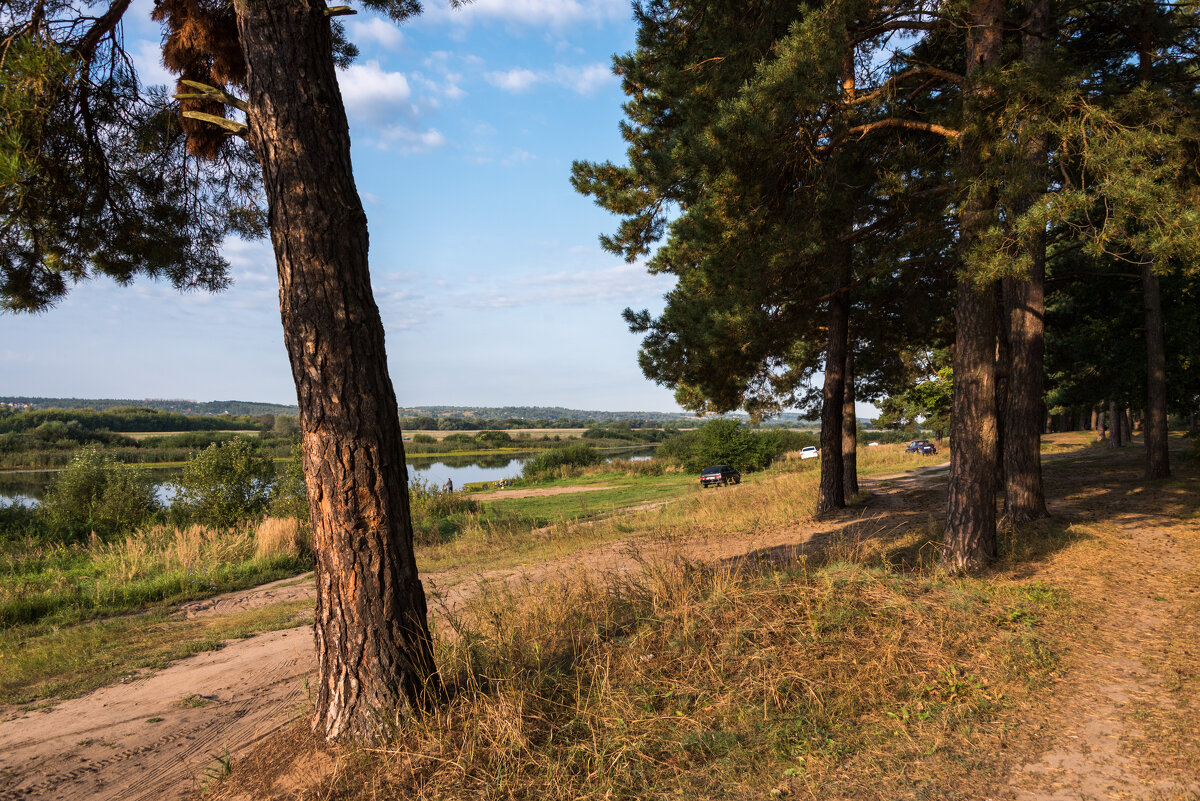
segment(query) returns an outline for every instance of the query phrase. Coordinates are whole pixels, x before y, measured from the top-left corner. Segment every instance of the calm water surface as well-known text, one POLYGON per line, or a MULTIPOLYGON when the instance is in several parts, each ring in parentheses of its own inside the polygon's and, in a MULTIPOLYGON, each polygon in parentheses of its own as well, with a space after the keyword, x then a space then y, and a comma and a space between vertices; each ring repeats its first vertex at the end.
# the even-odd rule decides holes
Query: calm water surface
MULTIPOLYGON (((519 478, 523 467, 529 456, 514 457, 510 454, 498 454, 493 456, 467 457, 438 456, 428 457, 408 457, 409 484, 420 482, 438 489, 448 480, 452 480, 456 489, 473 482, 489 482, 519 478)), ((58 471, 50 470, 0 472, 0 507, 16 504, 35 506, 39 502, 58 471)), ((168 505, 175 494, 170 481, 179 473, 178 468, 148 469, 157 482, 156 491, 161 502, 168 505)), ((613 457, 635 460, 650 459, 654 449, 641 449, 636 451, 625 451, 613 457)))

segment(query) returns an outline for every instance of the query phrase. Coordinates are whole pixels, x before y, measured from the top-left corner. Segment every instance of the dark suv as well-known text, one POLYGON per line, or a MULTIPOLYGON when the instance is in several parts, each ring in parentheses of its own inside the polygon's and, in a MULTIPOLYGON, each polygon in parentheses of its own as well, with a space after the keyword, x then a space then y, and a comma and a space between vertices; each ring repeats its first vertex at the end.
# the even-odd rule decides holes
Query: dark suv
POLYGON ((717 465, 703 470, 700 476, 701 487, 718 486, 740 483, 741 476, 740 472, 728 465, 717 465))
POLYGON ((936 454, 936 448, 933 443, 928 440, 925 439, 921 440, 915 440, 906 445, 905 453, 917 453, 925 455, 936 454))

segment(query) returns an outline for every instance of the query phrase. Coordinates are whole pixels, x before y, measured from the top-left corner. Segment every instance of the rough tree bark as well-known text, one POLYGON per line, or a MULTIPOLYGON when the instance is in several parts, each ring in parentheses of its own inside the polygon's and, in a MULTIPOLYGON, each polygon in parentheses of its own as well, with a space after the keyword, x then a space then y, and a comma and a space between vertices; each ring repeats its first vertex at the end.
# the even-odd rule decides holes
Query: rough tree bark
POLYGON ((1097 407, 1092 407, 1090 415, 1090 429, 1093 433, 1095 441, 1099 442, 1103 439, 1102 422, 1097 407))
POLYGON ((1106 426, 1106 403, 1102 398, 1096 412, 1096 419, 1095 428, 1096 434, 1095 438, 1097 442, 1103 442, 1106 438, 1105 428, 1106 426))
POLYGON ((281 313, 285 339, 299 400, 303 454, 314 536, 317 595, 315 630, 318 664, 313 730, 327 738, 376 739, 411 708, 424 706, 441 696, 427 625, 425 595, 415 567, 405 461, 396 400, 387 368, 383 326, 370 287, 367 222, 352 176, 348 127, 332 59, 330 27, 324 3, 313 0, 236 0, 239 34, 248 69, 249 140, 261 162, 280 287, 281 313))
MULTIPOLYGON (((1045 232, 1041 232, 1029 245, 1027 253, 1030 263, 1029 280, 1003 279, 1005 318, 1001 324, 1007 331, 1009 357, 1006 401, 1003 408, 1003 438, 1004 524, 1016 525, 1048 516, 1043 487, 1040 458, 1041 409, 1044 369, 1044 291, 1046 248, 1045 232)), ((1021 37, 1022 61, 1035 66, 1045 60, 1049 44, 1050 11, 1048 0, 1035 0, 1029 4, 1021 37)), ((1024 156, 1028 193, 1018 201, 1018 212, 1025 213, 1045 187, 1048 157, 1045 135, 1036 131, 1026 136, 1024 156)), ((1036 128, 1037 120, 1029 122, 1036 128)))
POLYGON ((820 451, 821 471, 817 513, 845 507, 844 464, 842 456, 842 435, 849 308, 848 289, 850 278, 849 267, 841 269, 835 280, 830 299, 822 410, 821 447, 820 451))
MULTIPOLYGON (((996 555, 995 494, 996 489, 997 431, 995 388, 996 307, 992 285, 981 286, 967 274, 958 280, 955 314, 956 334, 953 363, 955 380, 951 426, 952 452, 942 561, 953 569, 970 570, 982 567, 996 555)), ((984 174, 980 124, 981 107, 987 100, 988 90, 978 84, 980 73, 999 63, 1002 45, 1003 0, 972 0, 967 11, 967 80, 964 92, 965 133, 961 143, 961 162, 965 176, 972 177, 984 174)), ((993 205, 984 191, 970 192, 960 211, 960 252, 965 259, 978 234, 990 221, 993 205)))
POLYGON ((1141 264, 1141 269, 1145 318, 1145 341, 1147 356, 1147 402, 1143 423, 1146 457, 1146 478, 1151 479, 1162 479, 1170 476, 1168 441, 1168 422, 1166 392, 1166 362, 1160 284, 1148 258, 1141 264))
POLYGON ((841 447, 843 460, 844 482, 844 492, 847 500, 859 492, 856 452, 857 448, 857 423, 855 405, 854 372, 854 356, 852 351, 847 347, 846 364, 844 379, 844 400, 842 424, 842 440, 841 447))

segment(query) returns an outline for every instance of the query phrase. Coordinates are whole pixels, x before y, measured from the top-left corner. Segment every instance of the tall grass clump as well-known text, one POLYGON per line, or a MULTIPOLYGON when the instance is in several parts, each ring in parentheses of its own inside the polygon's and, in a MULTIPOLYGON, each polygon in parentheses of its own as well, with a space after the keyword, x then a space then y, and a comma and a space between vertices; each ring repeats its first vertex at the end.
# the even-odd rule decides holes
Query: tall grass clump
POLYGON ((418 545, 437 545, 452 540, 465 528, 476 522, 479 511, 478 503, 455 492, 444 492, 424 481, 414 480, 409 486, 410 509, 415 541, 418 545))
POLYGON ((44 542, 8 543, 0 554, 0 627, 34 624, 62 625, 237 589, 285 577, 310 569, 312 560, 303 535, 282 521, 278 526, 258 527, 252 524, 229 528, 216 528, 197 525, 156 525, 105 541, 97 537, 78 543, 44 542))
POLYGON ((522 475, 525 479, 537 481, 578 475, 579 471, 583 468, 600 463, 601 457, 591 444, 575 443, 559 448, 553 448, 537 455, 524 464, 522 475))
POLYGON ((293 517, 282 518, 274 517, 266 517, 255 527, 254 538, 255 544, 254 555, 256 559, 265 559, 281 556, 291 559, 312 559, 311 531, 306 523, 293 517))

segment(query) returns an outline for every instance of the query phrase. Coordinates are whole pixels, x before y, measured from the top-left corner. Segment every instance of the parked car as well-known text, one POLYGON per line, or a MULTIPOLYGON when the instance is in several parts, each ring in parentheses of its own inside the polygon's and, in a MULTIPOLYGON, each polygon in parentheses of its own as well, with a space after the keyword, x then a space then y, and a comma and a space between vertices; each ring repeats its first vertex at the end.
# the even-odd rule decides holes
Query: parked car
POLYGON ((730 484, 740 484, 741 473, 729 465, 718 465, 710 467, 704 469, 700 476, 700 483, 702 488, 713 486, 722 486, 730 484))
POLYGON ((905 453, 917 453, 925 455, 929 455, 936 454, 937 450, 933 443, 926 439, 915 440, 906 445, 905 453))
POLYGON ((800 456, 801 460, 806 459, 817 458, 819 455, 819 451, 817 447, 813 446, 807 446, 801 449, 800 456))

